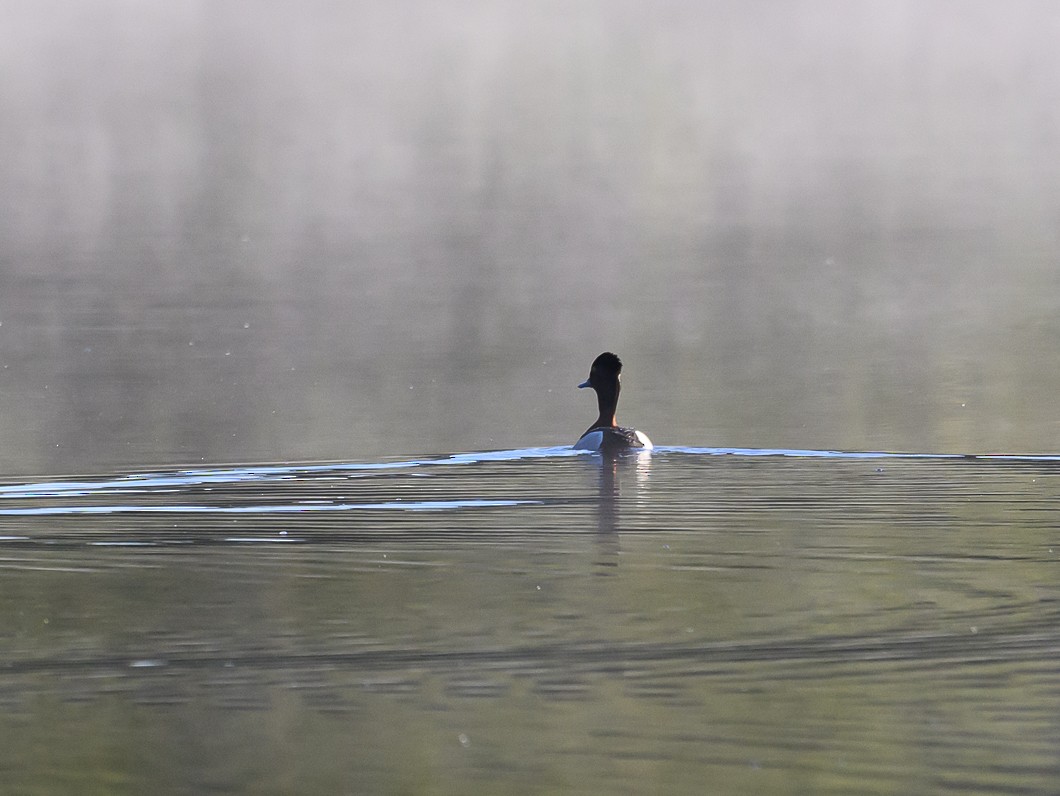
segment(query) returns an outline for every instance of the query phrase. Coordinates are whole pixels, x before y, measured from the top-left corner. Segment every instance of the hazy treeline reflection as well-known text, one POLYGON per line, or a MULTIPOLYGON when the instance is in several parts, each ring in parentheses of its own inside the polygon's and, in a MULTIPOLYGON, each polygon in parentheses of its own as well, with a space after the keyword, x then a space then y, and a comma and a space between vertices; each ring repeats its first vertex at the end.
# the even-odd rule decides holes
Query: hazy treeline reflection
POLYGON ((614 347, 631 363, 622 410, 661 443, 956 450, 1055 450, 1059 273, 1056 267, 1059 9, 1033 2, 767 2, 370 4, 276 3, 123 4, 107 0, 84 6, 16 4, 5 13, 8 43, 0 53, 0 460, 3 471, 64 470, 146 462, 344 457, 564 442, 576 436, 593 410, 570 389, 600 349, 614 347))

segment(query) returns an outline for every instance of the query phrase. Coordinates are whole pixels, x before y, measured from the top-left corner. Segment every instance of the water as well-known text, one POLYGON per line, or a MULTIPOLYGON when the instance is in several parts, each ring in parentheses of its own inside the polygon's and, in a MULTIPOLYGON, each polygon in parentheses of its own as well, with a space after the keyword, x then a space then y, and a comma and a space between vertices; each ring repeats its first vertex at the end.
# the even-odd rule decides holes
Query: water
POLYGON ((1031 0, 608 2, 164 2, 0 3, 0 664, 0 791, 18 793, 962 793, 1056 793, 1058 776, 1056 527, 1060 314, 1057 8, 1031 0), (626 361, 619 417, 661 446, 648 457, 606 461, 567 448, 595 416, 593 397, 575 389, 604 349, 626 361))
POLYGON ((1 488, 4 768, 13 791, 112 788, 112 792, 302 792, 474 791, 701 792, 705 781, 720 792, 1049 792, 1060 774, 1060 692, 1056 514, 1060 458, 984 458, 666 448, 613 461, 551 448, 372 462, 200 469, 6 484, 1 488))

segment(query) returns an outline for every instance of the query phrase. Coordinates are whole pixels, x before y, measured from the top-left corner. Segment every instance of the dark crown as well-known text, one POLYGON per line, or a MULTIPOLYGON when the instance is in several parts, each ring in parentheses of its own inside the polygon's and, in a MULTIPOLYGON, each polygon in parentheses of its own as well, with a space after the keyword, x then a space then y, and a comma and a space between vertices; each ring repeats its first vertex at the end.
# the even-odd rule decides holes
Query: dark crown
POLYGON ((606 352, 599 355, 592 364, 591 369, 593 370, 598 369, 611 371, 616 373, 620 373, 622 368, 622 363, 620 359, 616 354, 610 352, 606 352))

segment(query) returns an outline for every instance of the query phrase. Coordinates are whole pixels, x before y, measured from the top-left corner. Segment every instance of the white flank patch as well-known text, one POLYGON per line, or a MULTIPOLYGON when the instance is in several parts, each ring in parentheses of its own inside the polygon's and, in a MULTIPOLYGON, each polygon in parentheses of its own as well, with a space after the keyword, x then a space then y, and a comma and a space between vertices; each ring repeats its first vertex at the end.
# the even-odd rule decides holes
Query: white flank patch
POLYGON ((603 431, 592 431, 581 437, 573 447, 576 450, 582 450, 599 451, 603 440, 603 431))

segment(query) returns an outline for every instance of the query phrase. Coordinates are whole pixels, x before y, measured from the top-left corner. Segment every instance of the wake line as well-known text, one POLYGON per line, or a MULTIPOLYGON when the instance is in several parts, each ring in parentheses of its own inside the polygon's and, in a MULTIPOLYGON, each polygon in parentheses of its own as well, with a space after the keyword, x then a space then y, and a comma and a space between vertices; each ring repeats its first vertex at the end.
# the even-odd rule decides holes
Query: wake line
MULTIPOLYGON (((0 499, 93 496, 157 492, 188 487, 291 480, 308 475, 329 474, 362 474, 444 466, 473 465, 483 463, 599 455, 586 451, 577 451, 567 446, 459 453, 441 457, 398 460, 392 462, 293 464, 188 469, 159 473, 132 474, 104 479, 32 482, 0 485, 0 499)), ((643 451, 638 455, 664 456, 673 454, 699 456, 770 457, 854 460, 905 459, 1034 462, 1060 462, 1060 455, 1014 454, 949 454, 904 452, 716 447, 658 446, 651 452, 643 451)), ((360 508, 383 508, 383 504, 365 504, 360 508)), ((205 511, 223 511, 223 508, 201 507, 205 511)), ((132 507, 127 510, 151 510, 140 507, 132 507)), ((271 507, 254 507, 263 512, 271 507)), ((0 515, 17 512, 0 510, 0 515)))
POLYGON ((237 506, 169 505, 57 506, 0 509, 0 516, 32 516, 96 514, 153 513, 194 514, 267 514, 324 512, 367 510, 439 511, 470 508, 506 507, 540 503, 532 500, 473 500, 401 501, 374 503, 316 503, 237 506))

